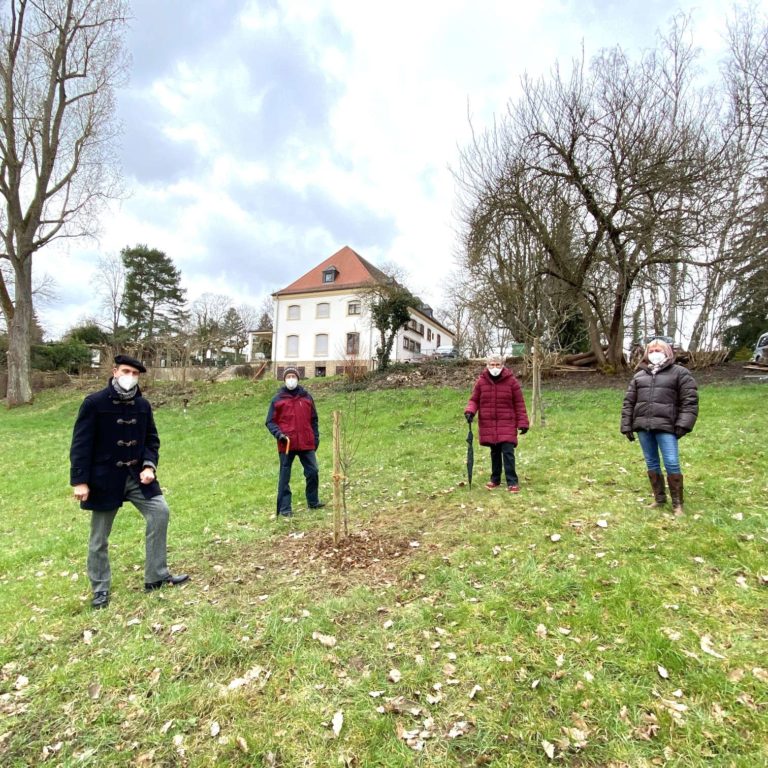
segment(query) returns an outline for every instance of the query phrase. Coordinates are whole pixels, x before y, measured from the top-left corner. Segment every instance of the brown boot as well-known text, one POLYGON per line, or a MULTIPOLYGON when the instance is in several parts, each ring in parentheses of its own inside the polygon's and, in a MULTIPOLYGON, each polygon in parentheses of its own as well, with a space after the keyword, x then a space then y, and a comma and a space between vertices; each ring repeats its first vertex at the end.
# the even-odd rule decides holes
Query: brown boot
POLYGON ((684 491, 683 474, 668 474, 667 478, 673 507, 673 513, 677 516, 683 515, 683 503, 684 491))
POLYGON ((667 500, 665 489, 664 478, 662 474, 652 471, 647 472, 653 492, 654 498, 654 502, 649 505, 649 508, 658 508, 664 506, 667 500))

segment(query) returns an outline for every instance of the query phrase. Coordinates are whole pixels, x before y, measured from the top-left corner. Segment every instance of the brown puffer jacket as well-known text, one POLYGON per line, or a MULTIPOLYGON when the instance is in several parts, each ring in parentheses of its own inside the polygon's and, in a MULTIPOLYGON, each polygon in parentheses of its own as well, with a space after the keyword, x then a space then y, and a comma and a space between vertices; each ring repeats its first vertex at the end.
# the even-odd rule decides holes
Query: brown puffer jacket
POLYGON ((670 361, 654 374, 647 364, 643 364, 630 382, 623 403, 621 419, 621 432, 625 434, 641 430, 673 433, 681 436, 693 430, 698 414, 698 395, 696 382, 690 372, 685 368, 670 361))

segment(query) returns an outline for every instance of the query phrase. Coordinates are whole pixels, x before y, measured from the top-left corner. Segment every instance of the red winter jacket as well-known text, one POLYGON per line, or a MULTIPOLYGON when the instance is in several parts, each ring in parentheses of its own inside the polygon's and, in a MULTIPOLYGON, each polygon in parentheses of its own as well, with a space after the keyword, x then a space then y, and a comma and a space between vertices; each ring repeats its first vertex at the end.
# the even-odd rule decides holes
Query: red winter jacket
POLYGON ((529 423, 522 390, 518 381, 510 369, 504 367, 498 377, 492 377, 487 368, 477 380, 464 413, 471 414, 479 413, 479 443, 485 446, 506 442, 510 442, 517 446, 518 429, 529 427, 529 423))
POLYGON ((319 445, 319 438, 318 417, 313 398, 303 387, 299 386, 292 391, 283 386, 271 401, 265 423, 269 430, 278 441, 277 446, 279 453, 285 453, 286 443, 279 439, 282 434, 290 439, 290 451, 315 451, 319 445))

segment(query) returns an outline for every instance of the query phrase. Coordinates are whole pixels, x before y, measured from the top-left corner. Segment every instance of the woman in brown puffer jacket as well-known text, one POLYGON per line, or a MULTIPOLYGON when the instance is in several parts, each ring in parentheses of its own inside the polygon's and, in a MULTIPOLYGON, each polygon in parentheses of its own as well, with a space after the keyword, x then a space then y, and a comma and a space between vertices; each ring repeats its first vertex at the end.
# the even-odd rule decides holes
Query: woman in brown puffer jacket
POLYGON ((683 515, 683 476, 680 469, 678 443, 680 438, 692 431, 698 416, 698 397, 696 381, 687 369, 675 363, 675 355, 670 345, 658 338, 648 344, 636 374, 630 382, 624 400, 621 418, 621 431, 630 441, 634 441, 636 432, 642 448, 654 497, 651 507, 659 507, 666 503, 665 486, 660 464, 659 451, 664 464, 675 515, 683 515))

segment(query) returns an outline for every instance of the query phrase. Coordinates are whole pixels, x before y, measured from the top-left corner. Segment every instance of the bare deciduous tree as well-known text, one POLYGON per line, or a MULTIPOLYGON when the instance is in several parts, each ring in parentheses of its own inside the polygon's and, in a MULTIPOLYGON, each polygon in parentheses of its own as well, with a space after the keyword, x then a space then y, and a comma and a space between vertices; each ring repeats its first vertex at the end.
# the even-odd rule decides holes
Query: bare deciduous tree
POLYGON ((126 17, 126 0, 10 0, 0 15, 0 184, 3 205, 0 209, 1 258, 11 262, 14 288, 10 289, 0 272, 0 300, 9 331, 7 406, 31 403, 30 364, 30 338, 33 314, 32 281, 32 255, 57 238, 80 236, 95 231, 95 216, 105 198, 115 194, 117 177, 111 147, 116 136, 114 90, 122 82, 127 69, 122 40, 126 17))
MULTIPOLYGON (((465 211, 481 211, 481 216, 464 219, 469 241, 491 221, 496 228, 503 220, 505 232, 517 239, 522 225, 536 243, 529 253, 539 262, 533 270, 540 280, 554 278, 581 313, 595 355, 599 362, 615 367, 623 365, 624 322, 635 285, 655 265, 700 260, 710 193, 720 182, 719 146, 710 133, 712 106, 705 93, 695 90, 691 84, 695 56, 684 21, 678 19, 658 50, 647 52, 636 65, 618 48, 601 52, 589 65, 577 60, 567 77, 556 66, 550 78, 534 81, 524 77, 522 99, 509 105, 506 117, 463 153, 459 178, 465 193, 465 211)), ((499 238, 479 238, 488 259, 499 238)), ((519 290, 533 291, 535 287, 529 282, 519 290)), ((519 244, 506 253, 521 252, 519 244)))

